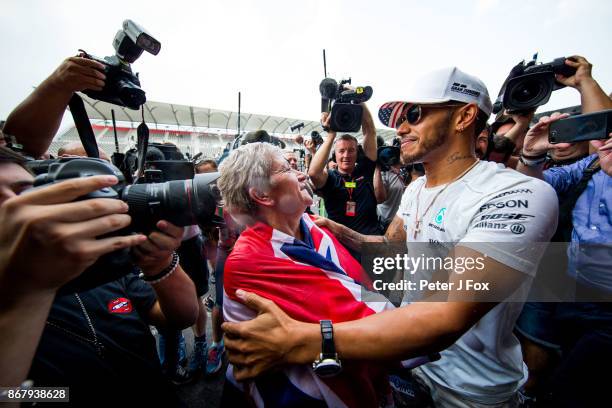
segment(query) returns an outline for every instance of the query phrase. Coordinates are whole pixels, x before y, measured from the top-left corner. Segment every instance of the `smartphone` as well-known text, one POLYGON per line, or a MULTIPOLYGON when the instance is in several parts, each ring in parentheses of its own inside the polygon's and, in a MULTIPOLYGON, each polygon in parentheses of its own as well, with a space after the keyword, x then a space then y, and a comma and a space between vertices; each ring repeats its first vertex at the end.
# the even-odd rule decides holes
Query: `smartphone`
POLYGON ((573 143, 590 140, 607 139, 612 131, 612 110, 608 110, 598 112, 585 114, 574 116, 559 120, 550 124, 549 137, 550 144, 565 143, 573 143))

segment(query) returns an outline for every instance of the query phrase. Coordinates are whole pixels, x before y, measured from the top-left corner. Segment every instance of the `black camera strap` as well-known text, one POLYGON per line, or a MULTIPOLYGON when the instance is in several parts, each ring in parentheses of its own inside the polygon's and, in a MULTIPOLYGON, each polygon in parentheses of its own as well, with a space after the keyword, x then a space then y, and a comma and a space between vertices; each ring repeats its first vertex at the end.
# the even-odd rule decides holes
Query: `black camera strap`
POLYGON ((144 176, 144 169, 146 154, 147 148, 148 150, 149 131, 148 127, 145 122, 144 117, 144 104, 141 109, 142 109, 142 123, 138 126, 137 131, 137 139, 138 161, 138 165, 137 178, 144 176))
POLYGON ((68 104, 82 144, 88 157, 99 158, 99 151, 93 130, 90 122, 82 99, 78 94, 74 93, 68 104))
POLYGON ((584 170, 581 178, 565 199, 564 199, 559 208, 559 218, 558 227, 554 239, 562 239, 562 242, 570 242, 573 228, 573 210, 578 199, 586 189, 589 181, 592 179, 593 175, 601 169, 599 159, 599 157, 595 157, 584 170))

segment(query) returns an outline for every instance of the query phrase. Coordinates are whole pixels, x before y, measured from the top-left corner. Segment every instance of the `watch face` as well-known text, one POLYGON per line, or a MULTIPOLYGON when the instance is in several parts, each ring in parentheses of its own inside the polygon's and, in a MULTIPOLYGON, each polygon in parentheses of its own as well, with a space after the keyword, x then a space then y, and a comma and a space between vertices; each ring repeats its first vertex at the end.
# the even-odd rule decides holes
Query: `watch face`
POLYGON ((320 362, 315 362, 313 365, 314 372, 320 377, 331 377, 336 375, 342 371, 341 363, 337 360, 331 359, 326 359, 320 362))

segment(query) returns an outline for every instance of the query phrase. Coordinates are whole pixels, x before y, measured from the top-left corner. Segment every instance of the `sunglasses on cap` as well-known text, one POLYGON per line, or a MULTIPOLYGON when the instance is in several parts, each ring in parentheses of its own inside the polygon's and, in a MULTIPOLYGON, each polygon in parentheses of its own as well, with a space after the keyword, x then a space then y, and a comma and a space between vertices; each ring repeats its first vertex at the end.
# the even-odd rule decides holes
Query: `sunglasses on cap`
POLYGON ((435 105, 431 104, 407 104, 403 112, 398 119, 395 125, 396 130, 406 121, 411 125, 415 125, 420 122, 424 115, 423 109, 432 109, 437 108, 456 107, 463 106, 466 104, 460 103, 456 103, 452 104, 435 105))

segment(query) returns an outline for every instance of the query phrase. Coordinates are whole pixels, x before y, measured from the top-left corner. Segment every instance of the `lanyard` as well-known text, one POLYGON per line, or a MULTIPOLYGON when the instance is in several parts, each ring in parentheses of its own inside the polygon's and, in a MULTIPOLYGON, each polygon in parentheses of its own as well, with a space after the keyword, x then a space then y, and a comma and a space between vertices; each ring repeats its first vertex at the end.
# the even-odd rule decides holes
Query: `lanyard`
POLYGON ((362 176, 356 179, 352 178, 350 182, 346 181, 345 182, 344 184, 347 191, 349 197, 349 201, 352 201, 352 194, 354 190, 357 186, 357 182, 365 178, 362 176))

